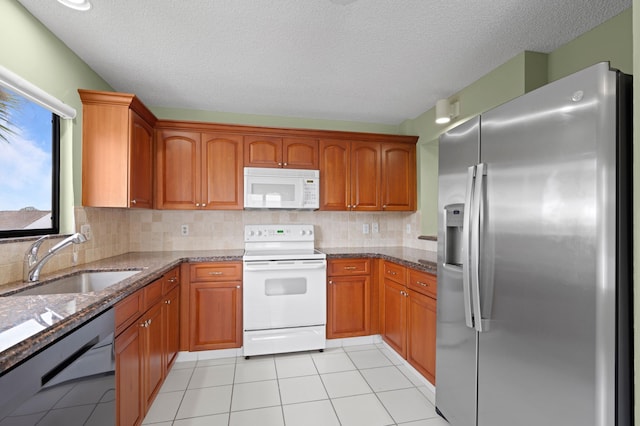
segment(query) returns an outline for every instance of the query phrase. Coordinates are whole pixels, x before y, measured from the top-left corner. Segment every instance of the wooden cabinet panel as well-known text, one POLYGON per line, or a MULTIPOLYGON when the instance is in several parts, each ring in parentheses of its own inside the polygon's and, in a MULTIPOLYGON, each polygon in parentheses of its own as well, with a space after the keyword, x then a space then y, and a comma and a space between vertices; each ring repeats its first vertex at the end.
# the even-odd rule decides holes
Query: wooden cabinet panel
POLYGON ((327 303, 328 307, 327 322, 327 338, 340 338, 369 335, 370 333, 370 308, 371 304, 370 293, 370 277, 368 276, 347 276, 329 277, 327 289, 327 303))
POLYGON ((406 358, 407 338, 406 340, 407 332, 407 296, 406 287, 394 281, 388 279, 384 279, 384 284, 382 326, 382 337, 394 350, 404 358, 406 358))
POLYGON ((143 314, 145 309, 144 300, 144 291, 137 291, 137 292, 116 304, 114 309, 115 319, 115 335, 118 335, 139 318, 143 314))
POLYGON ((94 207, 143 207, 148 208, 152 206, 153 188, 152 176, 153 164, 152 152, 153 142, 153 127, 156 121, 155 116, 132 94, 95 91, 78 89, 83 104, 82 127, 82 205, 94 207))
POLYGON ((283 138, 282 147, 282 151, 283 167, 287 168, 302 169, 312 169, 314 170, 319 168, 319 145, 317 139, 299 138, 283 138))
POLYGON ((350 206, 350 145, 348 141, 328 140, 320 140, 319 144, 320 158, 320 210, 347 210, 350 206))
POLYGON ((142 357, 143 363, 144 392, 143 401, 145 405, 145 412, 149 409, 162 384, 165 372, 164 368, 162 316, 162 308, 161 304, 155 304, 142 318, 145 325, 143 328, 143 353, 142 357))
POLYGON ((331 259, 328 263, 327 275, 330 276, 359 275, 370 275, 371 271, 371 260, 364 258, 347 258, 343 259, 331 259))
POLYGON ((282 167, 283 160, 282 155, 282 137, 255 136, 244 136, 244 167, 262 167, 275 168, 282 167))
POLYGON ((233 281, 242 279, 242 262, 216 262, 214 263, 194 263, 190 264, 190 282, 196 282, 221 281, 233 281))
POLYGON ((380 144, 367 142, 352 142, 351 147, 351 204, 353 210, 364 211, 375 211, 381 209, 380 184, 381 177, 380 172, 380 144))
POLYGON ((144 417, 144 410, 142 406, 142 384, 141 379, 143 371, 142 366, 142 360, 139 354, 143 351, 142 339, 139 331, 140 327, 136 324, 127 329, 115 339, 116 387, 116 401, 117 425, 122 426, 136 425, 141 424, 144 417))
POLYGON ((435 385, 436 339, 436 319, 437 304, 436 300, 432 298, 411 290, 408 290, 408 330, 407 361, 432 383, 435 385))
POLYGON ((243 191, 243 144, 242 137, 238 135, 226 134, 202 133, 202 195, 200 199, 201 207, 209 209, 240 209, 244 208, 243 191))
POLYGON ((416 189, 416 146, 411 144, 395 143, 383 143, 381 147, 381 171, 382 175, 381 182, 382 204, 382 209, 388 211, 411 211, 416 210, 416 200, 417 196, 416 189))
POLYGON ((148 285, 142 290, 144 294, 144 310, 146 311, 161 301, 163 294, 163 287, 164 279, 158 279, 148 285))
POLYGON ((137 208, 153 208, 153 127, 148 123, 134 111, 129 110, 130 132, 130 154, 129 159, 130 191, 129 198, 130 202, 129 206, 137 208))
POLYGON ((174 286, 171 291, 166 294, 163 301, 163 338, 164 368, 168 372, 177 357, 179 351, 180 341, 180 301, 179 299, 180 291, 179 287, 174 286))
POLYGON ((407 286, 408 288, 436 299, 437 297, 437 279, 436 275, 431 274, 413 269, 408 269, 409 277, 407 286))
POLYGON ((407 268, 401 265, 388 261, 383 261, 383 274, 384 278, 394 281, 402 285, 406 285, 407 268))
POLYGON ((157 150, 157 202, 156 207, 160 209, 194 209, 199 202, 199 195, 201 191, 200 172, 200 166, 199 161, 201 153, 200 133, 172 130, 163 130, 158 133, 157 150))
POLYGON ((195 283, 190 284, 190 351, 230 348, 239 348, 242 344, 242 294, 240 282, 209 282, 195 283))

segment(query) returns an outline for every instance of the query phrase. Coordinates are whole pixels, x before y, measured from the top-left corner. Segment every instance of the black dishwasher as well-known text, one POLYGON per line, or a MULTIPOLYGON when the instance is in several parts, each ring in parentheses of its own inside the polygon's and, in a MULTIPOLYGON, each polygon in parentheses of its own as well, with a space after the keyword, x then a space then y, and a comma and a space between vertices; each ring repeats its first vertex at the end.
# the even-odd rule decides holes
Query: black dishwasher
POLYGON ((0 376, 0 426, 11 425, 63 425, 67 426, 84 425, 115 425, 115 371, 114 344, 114 316, 113 309, 109 309, 53 343, 12 369, 0 376))

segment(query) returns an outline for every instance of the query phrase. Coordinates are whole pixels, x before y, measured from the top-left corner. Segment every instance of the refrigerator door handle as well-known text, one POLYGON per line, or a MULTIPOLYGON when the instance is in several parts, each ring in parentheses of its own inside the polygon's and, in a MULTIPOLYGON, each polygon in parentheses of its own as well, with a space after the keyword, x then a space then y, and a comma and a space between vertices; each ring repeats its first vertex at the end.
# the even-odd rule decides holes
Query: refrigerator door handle
POLYGON ((480 332, 484 331, 481 315, 480 286, 480 263, 479 259, 480 251, 480 231, 481 219, 482 201, 485 191, 484 191, 486 168, 486 164, 481 163, 476 166, 476 175, 474 189, 471 224, 470 249, 470 280, 472 300, 472 308, 474 315, 474 324, 476 331, 480 332))
POLYGON ((476 166, 472 166, 468 168, 465 201, 464 217, 462 237, 463 251, 462 257, 463 277, 463 294, 465 317, 465 322, 468 328, 474 328, 472 308, 471 285, 471 261, 470 251, 471 246, 472 208, 473 195, 476 170, 476 166))

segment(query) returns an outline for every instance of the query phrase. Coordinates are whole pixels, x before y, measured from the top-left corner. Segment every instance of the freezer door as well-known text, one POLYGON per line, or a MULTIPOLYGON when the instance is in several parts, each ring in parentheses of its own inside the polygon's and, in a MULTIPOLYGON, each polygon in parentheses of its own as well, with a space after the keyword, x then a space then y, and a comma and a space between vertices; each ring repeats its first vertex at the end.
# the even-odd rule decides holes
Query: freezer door
POLYGON ((438 278, 436 377, 437 385, 436 406, 440 413, 454 426, 467 426, 475 424, 476 388, 476 331, 466 326, 462 267, 466 266, 464 257, 468 257, 461 247, 463 242, 462 227, 465 212, 466 187, 469 167, 475 165, 479 158, 479 118, 476 117, 442 135, 439 142, 439 182, 438 278))
POLYGON ((481 260, 482 312, 485 331, 478 335, 478 426, 548 425, 579 426, 609 426, 627 424, 615 422, 616 270, 616 76, 604 62, 550 84, 482 115, 482 160, 487 169, 482 216, 481 260))

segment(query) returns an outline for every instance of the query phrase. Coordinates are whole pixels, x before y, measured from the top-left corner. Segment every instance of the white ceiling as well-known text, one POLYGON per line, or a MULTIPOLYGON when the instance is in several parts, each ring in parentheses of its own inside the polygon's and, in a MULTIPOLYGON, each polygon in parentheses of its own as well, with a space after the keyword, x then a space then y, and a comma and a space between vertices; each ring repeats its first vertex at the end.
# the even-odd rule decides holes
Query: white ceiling
POLYGON ((91 0, 93 7, 89 12, 71 11, 54 0, 18 0, 117 91, 136 93, 147 105, 229 112, 396 124, 419 115, 433 107, 437 99, 451 95, 524 50, 550 52, 631 6, 631 0, 221 0, 91 0))

